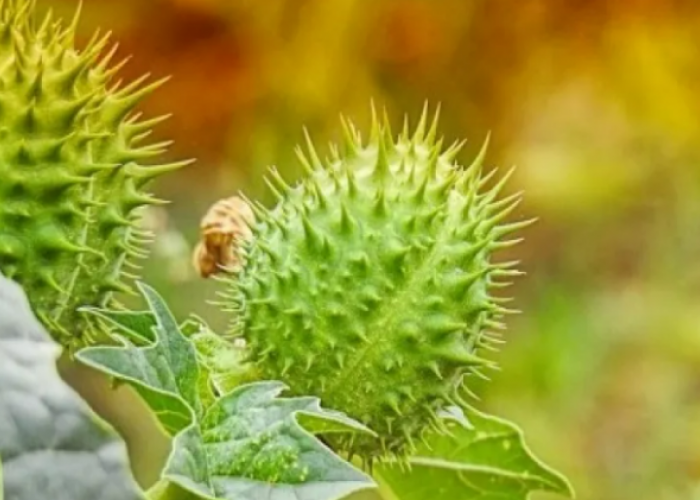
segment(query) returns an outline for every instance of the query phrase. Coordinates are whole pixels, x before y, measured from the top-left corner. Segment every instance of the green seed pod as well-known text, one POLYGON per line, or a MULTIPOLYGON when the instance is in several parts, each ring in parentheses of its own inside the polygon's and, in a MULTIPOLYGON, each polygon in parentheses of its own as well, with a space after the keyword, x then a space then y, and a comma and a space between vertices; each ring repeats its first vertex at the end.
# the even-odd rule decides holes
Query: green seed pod
POLYGON ((481 165, 485 148, 471 166, 464 168, 454 163, 460 144, 443 151, 437 138, 437 115, 428 131, 426 109, 412 137, 406 127, 397 141, 392 138, 388 124, 375 119, 369 144, 363 144, 353 126, 345 122, 345 147, 342 155, 333 147, 333 159, 322 163, 309 140, 309 155, 300 155, 308 175, 298 186, 289 186, 273 171, 268 181, 279 202, 271 211, 258 206, 252 240, 244 247, 245 267, 231 279, 227 297, 236 316, 235 333, 245 339, 261 379, 284 380, 296 394, 318 395, 326 406, 347 413, 378 432, 379 440, 331 438, 332 446, 370 461, 386 455, 403 456, 425 429, 439 425, 436 414, 447 406, 461 404, 465 376, 491 364, 479 353, 496 341, 494 333, 507 311, 492 294, 502 278, 517 275, 512 263, 493 264, 492 252, 513 242, 501 239, 526 223, 502 224, 520 200, 519 195, 498 199, 507 177, 492 185, 492 174, 482 175, 481 165))
POLYGON ((65 345, 81 344, 91 330, 86 319, 75 311, 80 306, 105 305, 115 292, 129 291, 123 270, 144 252, 145 235, 137 229, 140 208, 160 202, 145 191, 150 180, 185 164, 145 166, 144 162, 164 151, 167 144, 141 144, 159 119, 142 121, 132 112, 139 101, 162 82, 143 86, 144 78, 126 86, 114 85, 111 80, 119 67, 108 67, 117 47, 108 50, 109 37, 96 34, 82 51, 74 47, 75 21, 67 26, 47 15, 42 22, 37 22, 33 0, 6 0, 0 3, 0 271, 24 286, 37 315, 56 338, 65 345))

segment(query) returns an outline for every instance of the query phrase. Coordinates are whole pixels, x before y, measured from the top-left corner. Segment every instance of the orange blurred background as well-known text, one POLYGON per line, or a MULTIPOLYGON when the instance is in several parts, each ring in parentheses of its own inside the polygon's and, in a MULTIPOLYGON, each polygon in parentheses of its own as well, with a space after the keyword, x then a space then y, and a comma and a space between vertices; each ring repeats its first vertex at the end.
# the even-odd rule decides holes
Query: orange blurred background
MULTIPOLYGON (((526 232, 526 242, 513 251, 529 274, 513 289, 523 314, 511 320, 500 372, 480 388, 482 408, 519 422, 536 453, 571 477, 581 500, 700 500, 700 86, 700 3, 695 0, 549 0, 264 0, 85 0, 80 34, 84 42, 97 27, 113 31, 123 56, 134 54, 123 72, 126 79, 146 73, 174 78, 142 106, 147 115, 174 113, 155 135, 174 140, 171 158, 195 157, 200 161, 159 184, 157 192, 174 202, 151 218, 159 236, 145 276, 166 296, 180 318, 194 311, 219 327, 226 320, 208 303, 218 286, 195 277, 188 257, 197 238, 198 220, 211 202, 240 190, 269 202, 261 180, 267 165, 276 165, 291 180, 302 173, 293 151, 306 125, 319 145, 340 139, 339 114, 344 113, 366 130, 371 100, 386 109, 398 128, 406 112, 414 121, 425 101, 442 104, 442 129, 447 140, 470 139, 461 159, 466 163, 491 130, 490 166, 519 166, 510 189, 526 191, 522 214, 539 216, 540 222, 526 232)), ((138 401, 128 391, 106 394, 104 381, 68 365, 65 375, 129 437, 135 467, 142 482, 151 482, 168 445, 155 432, 138 401)), ((69 18, 75 7, 75 0, 45 0, 38 2, 69 18)))

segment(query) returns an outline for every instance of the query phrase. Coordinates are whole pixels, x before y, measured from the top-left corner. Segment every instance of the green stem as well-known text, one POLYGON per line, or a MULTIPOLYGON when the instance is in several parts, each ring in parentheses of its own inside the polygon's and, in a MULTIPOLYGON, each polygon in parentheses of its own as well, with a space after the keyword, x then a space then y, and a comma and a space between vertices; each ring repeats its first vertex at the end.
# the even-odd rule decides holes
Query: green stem
POLYGON ((166 480, 161 480, 157 483, 146 492, 146 498, 149 500, 200 500, 202 498, 166 480))

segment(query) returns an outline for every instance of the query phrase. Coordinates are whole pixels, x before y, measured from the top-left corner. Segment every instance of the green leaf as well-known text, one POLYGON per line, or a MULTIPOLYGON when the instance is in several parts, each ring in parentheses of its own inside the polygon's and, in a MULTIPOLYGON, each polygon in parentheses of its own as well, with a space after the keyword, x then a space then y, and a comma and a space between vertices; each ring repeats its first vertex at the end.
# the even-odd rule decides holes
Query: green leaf
POLYGON ((173 448, 161 481, 148 495, 153 499, 186 499, 195 497, 222 500, 256 500, 260 498, 279 500, 335 500, 353 492, 377 486, 370 477, 343 460, 313 435, 343 432, 374 434, 363 425, 338 412, 322 409, 317 397, 283 398, 277 397, 287 387, 279 382, 260 382, 240 386, 248 369, 243 362, 243 350, 212 333, 201 320, 190 320, 179 327, 163 300, 153 289, 139 283, 139 288, 148 302, 149 311, 131 313, 92 309, 86 311, 111 323, 123 345, 114 347, 90 347, 76 354, 83 362, 130 384, 138 390, 173 437, 173 448), (210 374, 216 389, 215 394, 202 386, 210 374), (231 371, 236 377, 224 378, 226 371, 231 371))
POLYGON ((375 474, 386 492, 385 497, 395 500, 525 500, 532 491, 543 491, 560 494, 574 498, 573 488, 565 478, 536 459, 525 443, 522 432, 513 424, 499 418, 489 416, 472 409, 467 409, 465 413, 455 407, 442 415, 449 433, 433 433, 426 437, 426 443, 420 446, 417 454, 409 459, 410 472, 396 465, 381 465, 376 468, 375 474))
POLYGON ((181 331, 176 321, 163 300, 153 289, 141 282, 138 286, 149 306, 149 311, 156 323, 150 323, 141 312, 129 315, 106 310, 88 309, 84 311, 111 320, 117 325, 121 325, 123 331, 131 330, 131 334, 120 337, 123 346, 89 347, 78 352, 76 357, 85 363, 131 385, 136 389, 156 415, 167 433, 174 435, 186 428, 204 411, 199 391, 200 371, 194 346, 181 331), (154 340, 145 346, 134 345, 130 340, 136 338, 147 340, 151 334, 154 340))
POLYGON ((156 341, 154 330, 157 325, 156 319, 150 311, 121 311, 101 309, 89 307, 85 307, 80 310, 90 314, 103 320, 107 326, 114 328, 113 335, 122 336, 137 345, 149 344, 156 341))
POLYGON ((125 444, 114 431, 94 415, 89 407, 59 376, 56 365, 60 350, 33 315, 26 298, 19 286, 0 275, 0 450, 5 498, 13 500, 34 500, 50 498, 54 500, 143 500, 143 496, 130 472, 125 444))
POLYGON ((300 425, 298 416, 312 417, 315 422, 328 419, 332 429, 343 425, 354 432, 372 432, 341 414, 320 408, 319 399, 310 397, 288 398, 277 397, 287 387, 279 382, 259 382, 237 388, 217 401, 206 413, 199 425, 193 425, 175 438, 172 453, 164 473, 165 479, 204 498, 231 500, 257 500, 261 498, 280 500, 332 500, 341 498, 355 491, 373 487, 374 483, 371 478, 340 458, 300 425))
MULTIPOLYGON (((225 340, 209 330, 205 323, 200 318, 190 317, 178 327, 180 331, 184 336, 193 340, 200 360, 200 371, 198 383, 200 400, 205 407, 212 403, 214 396, 211 385, 220 379, 227 381, 232 378, 235 373, 230 363, 220 367, 215 364, 216 372, 210 374, 209 358, 218 359, 227 357, 232 348, 225 340), (213 345, 208 341, 197 339, 211 336, 218 341, 213 345), (207 346, 207 354, 205 357, 200 350, 199 342, 207 346)), ((105 327, 111 330, 111 337, 121 338, 138 346, 148 346, 157 340, 154 331, 157 326, 157 320, 151 311, 108 310, 86 307, 81 310, 101 319, 105 327)), ((242 350, 236 350, 236 365, 241 364, 237 361, 243 356, 242 350)))

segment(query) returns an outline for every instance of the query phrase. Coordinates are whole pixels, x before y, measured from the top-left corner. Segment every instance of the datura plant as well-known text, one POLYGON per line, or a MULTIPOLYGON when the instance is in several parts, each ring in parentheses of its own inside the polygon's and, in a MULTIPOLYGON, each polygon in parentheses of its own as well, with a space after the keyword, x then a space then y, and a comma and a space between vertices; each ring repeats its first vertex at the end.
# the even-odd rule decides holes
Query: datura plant
POLYGON ((297 182, 286 182, 273 168, 266 180, 278 201, 270 208, 244 197, 219 202, 203 223, 203 240, 194 255, 203 276, 220 275, 222 304, 231 317, 232 330, 218 336, 198 317, 178 320, 155 289, 135 279, 135 288, 146 302, 142 310, 121 306, 115 293, 131 290, 124 268, 147 249, 138 228, 139 209, 159 202, 145 191, 150 180, 183 164, 146 166, 145 161, 163 150, 163 144, 140 146, 155 121, 140 121, 134 107, 155 85, 113 84, 106 38, 96 36, 83 50, 74 46, 75 22, 65 25, 49 16, 37 23, 33 0, 5 0, 0 6, 0 266, 0 420, 0 458, 6 499, 29 500, 51 496, 57 500, 131 499, 168 500, 337 500, 343 498, 409 500, 524 500, 535 490, 574 496, 568 480, 533 457, 516 425, 474 409, 472 380, 495 366, 493 358, 509 310, 501 290, 519 273, 515 263, 495 260, 494 253, 519 241, 510 235, 530 222, 509 220, 521 197, 502 195, 508 177, 483 169, 486 147, 467 165, 459 164, 460 142, 444 149, 427 108, 412 129, 407 120, 402 132, 394 136, 386 119, 374 118, 366 140, 348 120, 342 120, 343 146, 331 148, 330 158, 322 161, 307 135, 307 150, 299 155, 307 174, 297 182), (60 344, 77 360, 136 390, 173 443, 159 481, 144 493, 130 476, 123 442, 55 373, 60 344))
POLYGON ((480 353, 498 342, 493 330, 502 328, 501 318, 509 312, 493 291, 518 272, 511 263, 492 263, 492 252, 517 242, 506 237, 524 223, 501 223, 519 202, 519 194, 501 199, 499 193, 507 177, 485 191, 489 177, 481 174, 482 153, 467 169, 453 163, 459 144, 443 152, 437 137, 437 119, 426 132, 427 112, 411 136, 407 126, 396 142, 387 124, 380 126, 376 117, 370 142, 365 146, 351 124, 346 124, 344 152, 323 163, 310 144, 308 155, 301 157, 309 176, 296 187, 289 186, 274 171, 269 181, 280 202, 271 210, 260 209, 252 240, 246 247, 246 266, 230 280, 232 310, 235 317, 235 332, 248 342, 249 357, 261 378, 285 381, 298 394, 316 394, 331 407, 347 412, 378 433, 378 437, 339 436, 330 441, 335 448, 370 461, 377 457, 394 456, 399 459, 412 452, 425 430, 441 428, 439 412, 447 406, 462 406, 469 374, 478 374, 492 363, 480 353))
POLYGON ((0 271, 24 285, 37 315, 61 343, 82 345, 92 328, 75 310, 81 305, 107 305, 113 293, 128 291, 127 270, 143 254, 146 235, 138 230, 139 208, 160 202, 145 191, 150 180, 178 167, 182 164, 147 166, 143 163, 161 153, 166 143, 143 143, 153 125, 160 120, 141 120, 132 111, 139 101, 162 82, 144 85, 144 78, 124 85, 111 81, 121 65, 109 66, 115 51, 106 50, 110 36, 96 34, 82 51, 74 47, 75 22, 66 25, 48 14, 40 24, 35 18, 33 0, 5 0, 0 7, 0 223, 0 271))

